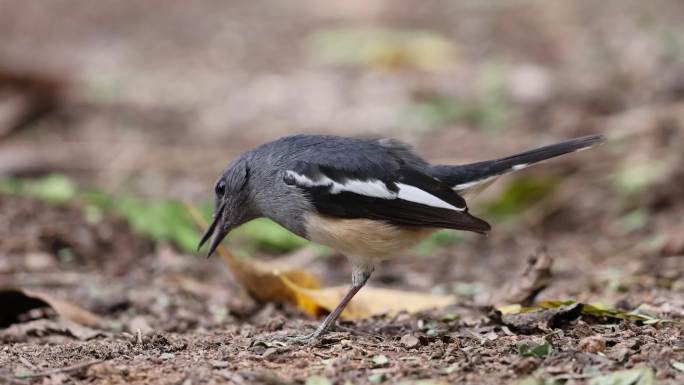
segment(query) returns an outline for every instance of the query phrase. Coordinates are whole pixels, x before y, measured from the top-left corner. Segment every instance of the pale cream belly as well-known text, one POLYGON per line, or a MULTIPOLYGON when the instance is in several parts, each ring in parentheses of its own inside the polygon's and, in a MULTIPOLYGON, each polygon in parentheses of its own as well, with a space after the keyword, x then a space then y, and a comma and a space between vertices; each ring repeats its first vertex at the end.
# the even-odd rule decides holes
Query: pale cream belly
POLYGON ((307 236, 311 241, 328 246, 343 253, 350 258, 366 258, 378 261, 394 257, 421 241, 437 229, 402 226, 396 226, 388 223, 366 219, 342 219, 323 216, 316 214, 311 214, 306 217, 306 225, 307 236))

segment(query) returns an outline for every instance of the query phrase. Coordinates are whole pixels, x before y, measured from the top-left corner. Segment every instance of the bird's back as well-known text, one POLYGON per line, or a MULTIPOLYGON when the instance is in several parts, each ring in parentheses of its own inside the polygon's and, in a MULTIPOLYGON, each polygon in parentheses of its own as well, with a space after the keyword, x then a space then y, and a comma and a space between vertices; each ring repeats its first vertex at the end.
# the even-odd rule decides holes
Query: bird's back
POLYGON ((358 138, 329 135, 298 134, 296 135, 286 136, 263 145, 255 150, 265 154, 269 154, 279 157, 281 162, 284 166, 299 161, 305 161, 318 164, 334 166, 348 169, 363 170, 373 174, 373 170, 397 167, 401 163, 422 170, 428 170, 429 164, 412 150, 411 147, 397 140, 380 138, 358 138))

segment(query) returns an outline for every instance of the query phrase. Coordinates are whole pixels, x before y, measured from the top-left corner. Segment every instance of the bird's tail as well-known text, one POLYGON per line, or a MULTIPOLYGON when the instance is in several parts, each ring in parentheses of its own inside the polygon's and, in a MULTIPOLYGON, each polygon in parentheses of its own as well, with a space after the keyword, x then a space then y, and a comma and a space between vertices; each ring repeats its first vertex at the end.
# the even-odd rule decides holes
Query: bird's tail
POLYGON ((604 141, 604 137, 599 134, 572 139, 498 159, 454 166, 446 165, 440 165, 432 166, 431 170, 432 176, 450 185, 456 191, 463 195, 471 195, 481 191, 488 186, 498 177, 509 172, 519 170, 548 159, 562 155, 590 148, 604 141))

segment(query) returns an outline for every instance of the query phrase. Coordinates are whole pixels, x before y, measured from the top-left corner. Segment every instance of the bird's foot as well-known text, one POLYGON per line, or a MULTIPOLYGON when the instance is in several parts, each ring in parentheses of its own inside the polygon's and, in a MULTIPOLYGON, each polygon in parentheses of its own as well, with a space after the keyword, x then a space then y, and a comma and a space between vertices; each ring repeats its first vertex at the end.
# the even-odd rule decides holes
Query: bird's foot
POLYGON ((322 343, 328 340, 326 337, 331 337, 329 342, 332 341, 337 341, 341 339, 339 336, 329 335, 329 332, 339 329, 341 327, 338 325, 332 325, 325 327, 322 325, 311 333, 303 335, 291 336, 284 336, 284 342, 288 344, 297 345, 305 345, 312 346, 317 344, 322 343))
POLYGON ((286 342, 295 345, 310 345, 308 346, 314 345, 319 342, 322 335, 322 333, 314 332, 306 335, 292 336, 286 336, 286 342))
POLYGON ((311 333, 303 335, 295 336, 289 336, 288 338, 291 343, 303 345, 313 345, 321 341, 321 338, 329 331, 337 327, 334 325, 327 326, 321 325, 316 330, 311 333))

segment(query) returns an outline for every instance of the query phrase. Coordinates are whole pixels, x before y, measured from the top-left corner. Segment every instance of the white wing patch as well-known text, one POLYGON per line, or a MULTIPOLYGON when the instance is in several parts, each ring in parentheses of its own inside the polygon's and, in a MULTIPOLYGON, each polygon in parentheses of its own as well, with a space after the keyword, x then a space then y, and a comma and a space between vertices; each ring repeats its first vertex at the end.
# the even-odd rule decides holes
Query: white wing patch
POLYGON ((429 193, 414 186, 408 185, 401 183, 397 183, 399 190, 397 196, 400 200, 401 199, 430 206, 460 211, 462 211, 466 208, 459 208, 450 204, 439 198, 429 193))
POLYGON ((321 186, 326 186, 330 187, 330 193, 337 194, 343 191, 347 191, 362 195, 373 197, 389 199, 396 199, 397 193, 389 190, 382 181, 376 180, 363 181, 359 180, 349 180, 345 183, 339 183, 325 176, 315 180, 290 170, 285 173, 295 179, 296 183, 302 186, 310 187, 321 186))
POLYGON ((307 187, 326 186, 330 187, 330 194, 338 194, 344 191, 366 196, 387 199, 400 199, 437 208, 443 208, 458 211, 463 211, 466 209, 457 207, 417 187, 401 183, 396 183, 398 189, 397 193, 388 189, 384 182, 376 179, 366 180, 348 180, 344 183, 337 182, 325 176, 315 180, 290 170, 285 173, 294 179, 298 185, 307 187))
POLYGON ((349 191, 357 194, 380 198, 391 199, 396 198, 396 193, 388 189, 384 183, 378 180, 370 180, 366 181, 356 180, 348 180, 343 184, 335 182, 329 179, 333 184, 331 190, 331 194, 337 194, 343 191, 349 191))

